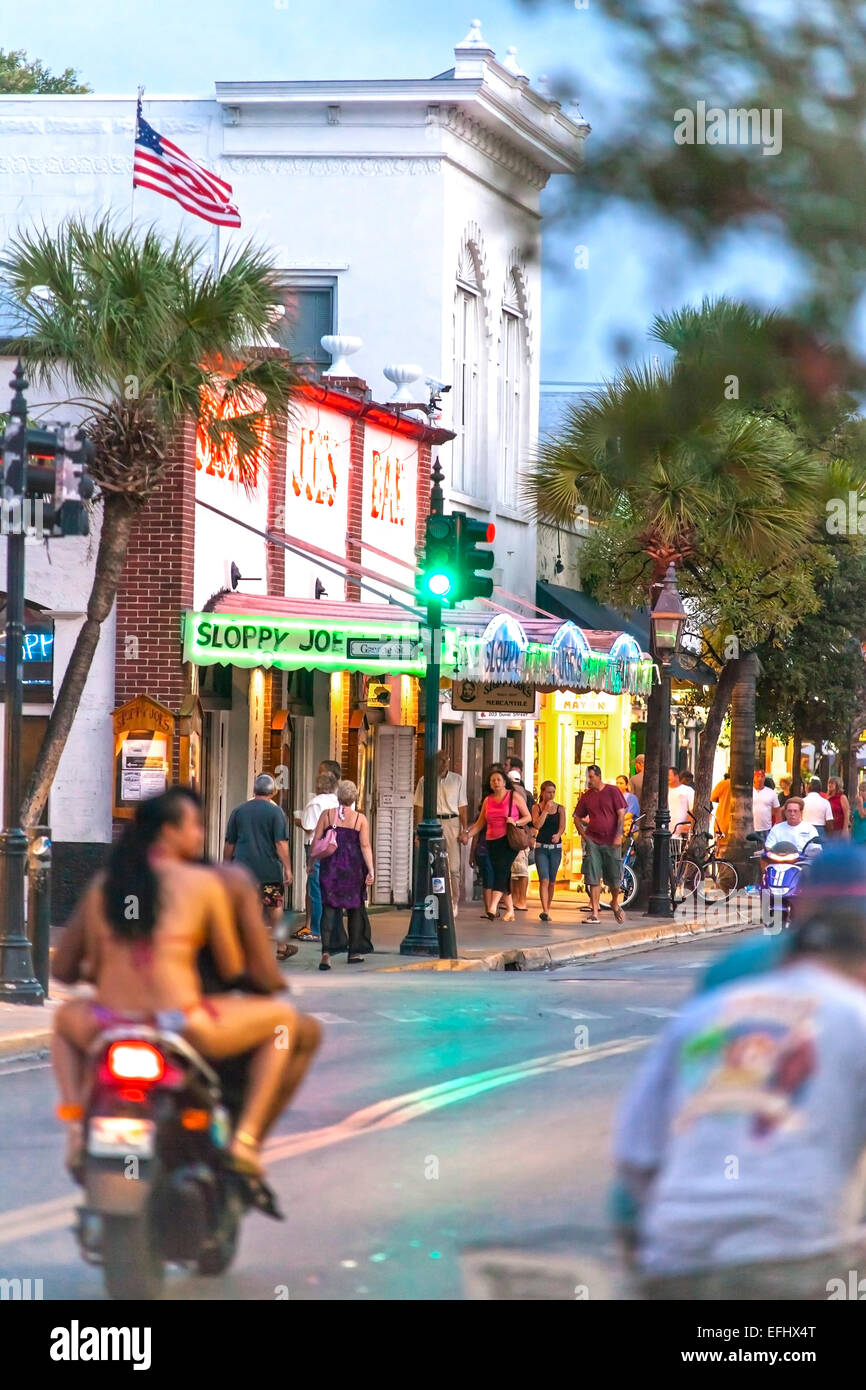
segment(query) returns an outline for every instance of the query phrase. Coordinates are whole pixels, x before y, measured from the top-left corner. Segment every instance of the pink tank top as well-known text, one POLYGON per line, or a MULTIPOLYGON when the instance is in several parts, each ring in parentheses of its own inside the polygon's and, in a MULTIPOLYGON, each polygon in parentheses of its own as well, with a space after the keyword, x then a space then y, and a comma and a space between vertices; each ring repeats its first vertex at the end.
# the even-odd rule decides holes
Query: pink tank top
POLYGON ((492 795, 488 796, 486 802, 486 837, 488 841, 502 838, 506 833, 506 823, 508 819, 515 820, 519 817, 519 809, 514 799, 507 794, 501 802, 497 802, 492 795), (512 800, 512 809, 509 817, 509 800, 512 800))

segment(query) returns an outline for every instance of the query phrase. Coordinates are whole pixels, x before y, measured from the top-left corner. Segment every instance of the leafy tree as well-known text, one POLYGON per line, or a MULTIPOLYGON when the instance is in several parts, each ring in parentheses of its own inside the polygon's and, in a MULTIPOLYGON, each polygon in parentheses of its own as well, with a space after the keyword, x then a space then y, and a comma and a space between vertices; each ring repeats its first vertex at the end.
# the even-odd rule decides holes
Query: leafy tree
MULTIPOLYGON (((616 87, 616 101, 597 122, 573 193, 582 215, 617 198, 640 214, 645 227, 654 223, 701 252, 730 245, 733 233, 773 239, 780 253, 793 252, 801 274, 797 317, 840 342, 856 344, 866 262, 866 149, 862 136, 862 104, 866 78, 866 11, 859 0, 822 0, 821 5, 746 0, 604 0, 603 18, 627 79, 616 87), (769 137, 774 118, 782 139, 780 152, 765 155, 750 120, 733 128, 727 112, 767 111, 769 137), (707 129, 704 143, 698 142, 697 102, 725 111, 726 120, 707 129), (688 136, 686 109, 697 116, 693 143, 677 143, 688 136)), ((567 85, 580 91, 583 107, 593 113, 593 72, 568 75, 567 85)), ((548 7, 554 0, 523 0, 531 8, 548 7)), ((803 369, 809 373, 811 351, 804 342, 803 369)))
POLYGON ((261 446, 265 427, 275 434, 299 375, 286 353, 262 352, 282 300, 279 279, 266 253, 248 244, 225 255, 217 271, 203 259, 204 247, 180 238, 164 243, 155 231, 116 230, 107 219, 91 226, 72 218, 51 234, 44 230, 18 232, 0 259, 0 268, 20 320, 20 337, 0 345, 0 353, 20 353, 31 378, 84 407, 86 429, 96 449, 91 472, 99 489, 102 519, 94 578, 86 616, 71 654, 22 808, 22 824, 38 822, 83 691, 103 623, 110 612, 125 563, 133 524, 163 481, 171 465, 171 443, 186 422, 203 420, 214 446, 235 455, 244 481, 261 446), (224 403, 224 411, 202 407, 216 400, 224 403))
MULTIPOLYGON (((543 444, 529 485, 535 511, 544 519, 568 525, 582 504, 600 523, 583 567, 604 595, 628 606, 650 606, 667 566, 675 562, 697 631, 735 637, 737 647, 715 653, 719 677, 697 771, 696 804, 707 802, 712 758, 721 722, 738 679, 748 682, 741 710, 753 709, 754 647, 769 621, 788 631, 811 600, 808 564, 802 565, 815 527, 823 464, 806 439, 796 437, 783 411, 769 408, 772 379, 763 369, 762 344, 780 340, 781 320, 760 317, 724 300, 655 320, 653 336, 678 352, 665 369, 628 368, 592 399, 572 408, 558 437, 543 444), (786 602, 794 560, 798 562, 799 607, 786 602), (752 400, 742 402, 738 385, 752 378, 752 400), (738 384, 736 396, 726 394, 725 381, 733 375, 738 384)), ((649 818, 655 812, 662 737, 659 697, 654 693, 649 702, 642 810, 649 818)), ((732 737, 733 792, 742 809, 741 837, 750 827, 753 735, 746 762, 742 712, 732 737)))
POLYGON ((44 94, 83 94, 92 91, 91 87, 78 81, 78 74, 73 68, 68 68, 58 75, 54 75, 38 60, 29 58, 24 50, 0 50, 0 94, 25 94, 29 93, 44 94))
POLYGON ((866 643, 866 541, 859 535, 830 538, 825 546, 831 563, 815 585, 819 606, 801 620, 786 642, 764 641, 758 649, 762 670, 757 689, 756 717, 759 728, 782 739, 795 739, 794 770, 797 775, 800 761, 799 750, 804 739, 833 742, 841 755, 846 787, 851 795, 856 785, 856 743, 866 724, 866 668, 862 644, 866 643))

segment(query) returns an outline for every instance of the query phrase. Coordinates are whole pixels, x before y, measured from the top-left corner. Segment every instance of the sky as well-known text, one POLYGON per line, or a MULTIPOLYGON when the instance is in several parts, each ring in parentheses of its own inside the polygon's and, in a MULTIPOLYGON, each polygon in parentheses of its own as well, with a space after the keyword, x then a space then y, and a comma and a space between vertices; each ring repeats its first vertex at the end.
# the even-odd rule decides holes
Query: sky
MULTIPOLYGON (((511 45, 530 80, 543 75, 579 97, 583 117, 596 128, 614 113, 619 84, 629 81, 616 35, 604 16, 601 0, 549 0, 529 5, 525 0, 376 0, 148 0, 80 0, 64 6, 57 0, 30 0, 6 11, 0 42, 5 49, 24 49, 55 72, 73 66, 94 91, 105 94, 131 93, 141 83, 150 95, 211 95, 216 80, 429 77, 452 66, 454 46, 468 33, 473 17, 482 19, 484 37, 502 61, 511 45)), ((542 328, 542 380, 594 382, 609 378, 623 361, 654 352, 646 336, 654 315, 708 294, 744 295, 764 304, 783 302, 793 285, 794 267, 754 240, 725 246, 711 261, 702 260, 621 209, 612 207, 593 222, 581 218, 579 198, 570 198, 563 213, 561 180, 553 179, 543 197, 546 214, 542 328), (588 255, 575 257, 577 246, 586 246, 588 255)), ((591 159, 592 134, 585 148, 591 159)))

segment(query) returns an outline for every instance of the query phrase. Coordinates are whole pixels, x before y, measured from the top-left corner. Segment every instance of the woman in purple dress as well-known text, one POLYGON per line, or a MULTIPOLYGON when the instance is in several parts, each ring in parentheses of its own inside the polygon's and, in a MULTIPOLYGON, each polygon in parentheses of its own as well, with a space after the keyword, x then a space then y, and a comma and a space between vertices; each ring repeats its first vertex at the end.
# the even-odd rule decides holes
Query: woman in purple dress
POLYGON ((351 781, 341 779, 336 788, 338 807, 321 813, 313 838, 314 843, 323 837, 330 827, 336 829, 337 851, 320 860, 320 882, 322 901, 322 958, 318 969, 330 970, 330 955, 348 950, 348 963, 363 963, 363 955, 373 950, 365 904, 367 889, 374 883, 374 870, 367 818, 353 809, 359 795, 357 786, 351 781), (348 938, 342 921, 344 910, 348 916, 348 938))

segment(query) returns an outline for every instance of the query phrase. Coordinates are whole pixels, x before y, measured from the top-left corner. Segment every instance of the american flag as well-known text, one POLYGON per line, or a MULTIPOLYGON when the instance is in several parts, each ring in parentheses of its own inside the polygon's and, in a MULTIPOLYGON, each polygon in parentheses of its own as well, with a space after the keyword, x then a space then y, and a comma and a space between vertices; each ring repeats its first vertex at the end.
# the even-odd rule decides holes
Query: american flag
POLYGON ((143 118, 139 101, 134 151, 133 186, 148 188, 176 201, 189 212, 213 224, 230 227, 241 227, 241 221, 238 209, 231 200, 232 189, 230 185, 190 158, 173 142, 162 136, 143 118))

